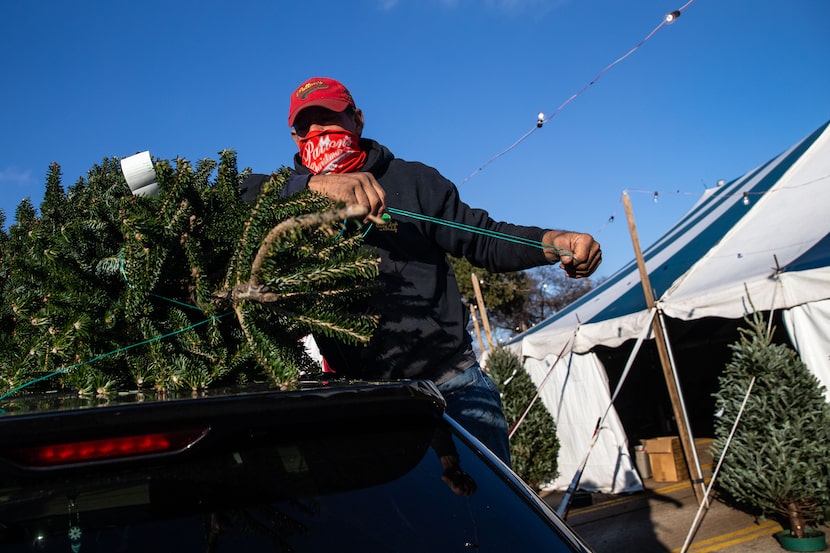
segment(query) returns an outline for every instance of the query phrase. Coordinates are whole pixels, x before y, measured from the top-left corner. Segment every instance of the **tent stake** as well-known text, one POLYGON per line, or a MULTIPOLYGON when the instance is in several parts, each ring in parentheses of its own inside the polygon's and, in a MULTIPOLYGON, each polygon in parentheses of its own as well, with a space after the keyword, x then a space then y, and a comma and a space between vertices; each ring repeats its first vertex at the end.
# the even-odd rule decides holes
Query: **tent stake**
MULTIPOLYGON (((703 490, 703 477, 691 433, 686 421, 688 420, 684 410, 674 369, 670 360, 660 317, 653 317, 652 322, 653 334, 665 381, 669 394, 687 466, 695 495, 699 505, 704 501, 703 490)), ((649 309, 655 307, 655 301, 644 259, 640 246, 629 195, 625 190, 622 197, 632 241, 646 303, 649 309)))

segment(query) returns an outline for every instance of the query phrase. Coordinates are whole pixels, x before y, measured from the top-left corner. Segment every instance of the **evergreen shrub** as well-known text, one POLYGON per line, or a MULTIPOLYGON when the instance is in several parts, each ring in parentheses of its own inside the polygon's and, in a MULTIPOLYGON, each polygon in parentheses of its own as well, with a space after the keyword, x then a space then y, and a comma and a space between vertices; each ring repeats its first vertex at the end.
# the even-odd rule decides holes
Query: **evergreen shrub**
POLYGON ((536 387, 522 365, 520 358, 512 351, 503 347, 497 347, 490 351, 486 364, 487 372, 500 389, 506 419, 511 429, 519 423, 519 419, 533 401, 533 405, 510 440, 510 450, 512 466, 515 472, 530 485, 537 488, 558 477, 558 454, 560 445, 556 432, 555 421, 536 394, 536 387))

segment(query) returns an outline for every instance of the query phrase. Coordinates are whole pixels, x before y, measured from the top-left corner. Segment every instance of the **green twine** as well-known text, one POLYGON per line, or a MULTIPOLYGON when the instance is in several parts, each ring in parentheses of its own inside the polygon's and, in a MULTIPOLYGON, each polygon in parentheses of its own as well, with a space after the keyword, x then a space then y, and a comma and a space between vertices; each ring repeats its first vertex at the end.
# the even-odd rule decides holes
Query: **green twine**
POLYGON ((132 288, 132 285, 126 273, 125 264, 123 256, 123 250, 119 251, 118 255, 119 269, 124 280, 127 283, 128 287, 132 288))
MULTIPOLYGON (((89 360, 69 366, 61 368, 51 373, 38 378, 12 389, 1 396, 0 401, 27 387, 39 382, 43 381, 81 366, 87 365, 107 357, 121 353, 130 349, 162 340, 187 331, 222 317, 232 314, 232 312, 228 312, 193 324, 181 329, 168 333, 164 335, 148 339, 143 341, 99 355, 89 360)), ((6 410, 0 409, 0 414, 5 413, 6 410)))
MULTIPOLYGON (((388 207, 387 212, 417 220, 429 222, 453 228, 508 241, 514 243, 554 251, 561 257, 562 255, 573 257, 573 251, 566 248, 560 248, 537 241, 492 230, 480 228, 456 222, 395 208, 388 207)), ((193 324, 185 328, 105 353, 87 361, 62 368, 17 387, 0 396, 0 401, 27 387, 73 369, 128 350, 143 345, 162 340, 181 333, 232 313, 228 312, 193 324)), ((159 295, 150 293, 151 296, 182 306, 199 310, 199 307, 159 295)), ((123 256, 123 252, 119 252, 118 258, 120 271, 128 286, 132 287, 126 272, 123 256)), ((364 238, 370 232, 374 225, 370 223, 362 234, 364 238)), ((392 219, 388 213, 383 213, 382 219, 388 222, 392 219)), ((346 220, 337 238, 341 238, 346 228, 346 220)), ((4 414, 6 410, 0 409, 0 414, 4 414)), ((574 263, 579 263, 574 256, 574 263)))
POLYGON ((177 300, 169 298, 153 293, 149 293, 150 296, 158 298, 177 305, 188 308, 197 310, 201 312, 203 310, 197 306, 177 300))
MULTIPOLYGON (((61 368, 51 373, 30 381, 24 384, 14 388, 0 396, 1 401, 19 391, 37 383, 51 378, 69 371, 75 368, 93 363, 99 360, 131 349, 140 346, 165 339, 192 329, 230 314, 233 312, 228 312, 223 314, 215 316, 161 336, 149 339, 99 355, 89 360, 69 366, 61 368)), ((202 311, 200 307, 156 294, 150 293, 149 295, 172 303, 181 306, 202 311)), ((123 252, 119 252, 118 259, 120 272, 126 283, 129 287, 133 287, 128 278, 123 257, 123 252)), ((0 408, 0 414, 4 414, 6 411, 0 408)))
MULTIPOLYGON (((573 257, 574 252, 570 249, 557 247, 537 241, 492 230, 479 228, 461 223, 441 219, 422 214, 389 207, 387 211, 394 214, 401 215, 414 219, 442 225, 457 229, 504 240, 515 243, 539 248, 543 250, 551 250, 560 256, 568 256, 573 257)), ((574 256, 574 264, 579 263, 574 256)))
MULTIPOLYGON (((561 257, 566 256, 573 257, 575 263, 578 264, 578 260, 573 256, 574 252, 570 249, 558 247, 538 241, 522 237, 512 235, 488 229, 483 229, 473 226, 430 216, 396 208, 388 207, 387 209, 388 213, 384 213, 381 217, 387 223, 391 221, 390 213, 407 217, 417 220, 433 223, 481 235, 500 239, 518 244, 539 248, 545 251, 553 251, 561 257)), ((370 232, 375 223, 370 223, 363 233, 363 239, 370 232)), ((345 219, 338 238, 342 237, 346 228, 346 221, 345 219)))
MULTIPOLYGON (((153 293, 147 295, 161 299, 180 306, 201 311, 203 310, 197 306, 153 293)), ((128 287, 132 288, 133 286, 129 279, 127 274, 123 257, 123 251, 120 251, 118 255, 119 269, 122 276, 128 287)))

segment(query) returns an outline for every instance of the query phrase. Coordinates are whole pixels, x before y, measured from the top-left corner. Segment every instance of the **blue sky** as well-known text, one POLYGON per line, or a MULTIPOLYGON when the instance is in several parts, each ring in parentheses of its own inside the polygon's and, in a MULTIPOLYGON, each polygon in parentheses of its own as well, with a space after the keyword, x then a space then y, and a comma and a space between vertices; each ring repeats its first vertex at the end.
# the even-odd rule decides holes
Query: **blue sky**
POLYGON ((280 2, 240 0, 236 2, 145 0, 7 2, 0 25, 0 207, 11 222, 19 201, 28 196, 39 206, 49 163, 60 163, 67 187, 105 157, 124 157, 147 149, 157 158, 213 159, 221 149, 236 149, 240 166, 266 173, 290 162, 294 149, 286 123, 288 96, 296 85, 312 75, 339 78, 350 88, 367 119, 364 135, 384 142, 398 157, 429 163, 459 185, 462 199, 504 221, 592 232, 603 245, 605 262, 597 274, 609 276, 634 256, 621 202, 622 191, 630 191, 641 243, 647 247, 693 205, 699 194, 722 179, 731 180, 774 156, 830 119, 830 3, 825 0, 681 0, 377 0, 280 2), (685 7, 681 18, 659 31, 560 110, 556 109, 652 32, 669 12, 685 7), (487 163, 535 126, 538 112, 557 115, 511 151, 487 163))

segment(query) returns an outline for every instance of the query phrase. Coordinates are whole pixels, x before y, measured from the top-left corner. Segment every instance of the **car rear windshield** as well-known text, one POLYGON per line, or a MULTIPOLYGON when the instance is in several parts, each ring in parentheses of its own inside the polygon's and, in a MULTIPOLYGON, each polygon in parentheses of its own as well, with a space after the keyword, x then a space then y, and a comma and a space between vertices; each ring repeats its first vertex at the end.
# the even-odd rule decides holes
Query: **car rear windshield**
POLYGON ((396 419, 394 425, 380 421, 365 428, 347 429, 336 423, 294 433, 265 436, 230 449, 217 449, 208 454, 187 453, 176 458, 124 464, 116 469, 92 466, 20 479, 0 474, 0 551, 76 552, 241 551, 395 551, 399 552, 484 551, 573 551, 573 546, 558 527, 539 513, 533 501, 522 494, 443 419, 438 424, 396 419))

